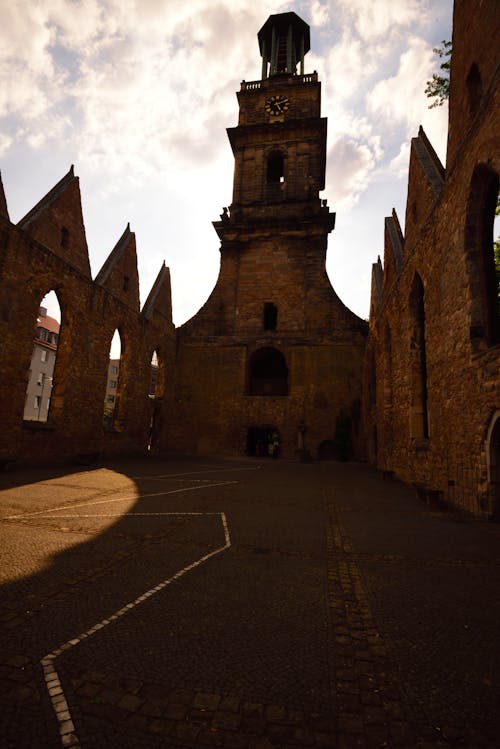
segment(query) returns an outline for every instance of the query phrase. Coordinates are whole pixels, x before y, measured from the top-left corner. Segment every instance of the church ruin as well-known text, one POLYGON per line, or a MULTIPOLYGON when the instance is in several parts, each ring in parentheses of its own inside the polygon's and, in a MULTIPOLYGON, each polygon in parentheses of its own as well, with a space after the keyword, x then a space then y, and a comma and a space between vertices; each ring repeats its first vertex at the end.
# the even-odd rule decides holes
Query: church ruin
POLYGON ((447 159, 443 166, 422 128, 412 141, 404 235, 396 213, 385 219, 384 258, 373 265, 370 320, 368 324, 345 307, 330 284, 325 269, 328 234, 334 230, 335 216, 318 193, 324 188, 327 120, 321 117, 321 85, 317 74, 305 72, 305 59, 310 46, 309 26, 293 12, 270 16, 258 34, 262 79, 240 84, 238 124, 227 131, 235 162, 232 203, 213 224, 220 239, 221 268, 213 293, 195 316, 176 330, 172 324, 169 270, 163 266, 144 305, 140 308, 135 237, 128 226, 95 279, 91 277, 78 180, 72 169, 16 226, 11 222, 0 182, 1 392, 4 422, 0 443, 0 464, 78 460, 148 451, 280 456, 286 459, 367 459, 389 475, 413 484, 424 499, 440 499, 482 517, 498 517, 500 510, 500 335, 499 288, 493 251, 493 227, 499 187, 498 86, 498 7, 493 0, 478 5, 468 0, 455 4, 447 159), (50 289, 56 292, 62 312, 48 418, 40 422, 23 419, 34 330, 41 300, 50 289), (117 330, 121 339, 119 385, 111 423, 103 421, 110 341, 117 330), (158 385, 151 391, 152 356, 158 385))

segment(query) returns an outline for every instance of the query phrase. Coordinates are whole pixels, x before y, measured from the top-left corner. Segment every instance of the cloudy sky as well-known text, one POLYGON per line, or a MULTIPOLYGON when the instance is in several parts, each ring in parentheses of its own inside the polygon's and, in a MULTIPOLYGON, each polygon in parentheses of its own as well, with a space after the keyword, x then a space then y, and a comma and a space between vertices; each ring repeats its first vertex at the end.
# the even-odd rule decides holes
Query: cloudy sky
POLYGON ((261 64, 256 34, 270 14, 293 10, 311 26, 311 51, 306 57, 305 72, 318 71, 322 85, 322 115, 328 117, 328 155, 326 188, 322 196, 337 215, 336 230, 330 235, 327 268, 332 284, 343 301, 360 316, 368 317, 372 263, 383 250, 383 220, 395 206, 404 225, 409 142, 422 124, 443 162, 445 158, 447 107, 429 110, 424 87, 439 63, 431 50, 444 39, 451 39, 452 0, 163 0, 0 0, 0 167, 12 222, 16 222, 74 165, 80 182, 92 271, 95 276, 128 222, 136 233, 142 302, 147 295, 164 259, 171 271, 174 320, 177 326, 193 315, 206 300, 216 281, 219 265, 219 242, 211 223, 231 201, 233 160, 225 129, 238 123, 236 93, 242 80, 259 80, 261 64))

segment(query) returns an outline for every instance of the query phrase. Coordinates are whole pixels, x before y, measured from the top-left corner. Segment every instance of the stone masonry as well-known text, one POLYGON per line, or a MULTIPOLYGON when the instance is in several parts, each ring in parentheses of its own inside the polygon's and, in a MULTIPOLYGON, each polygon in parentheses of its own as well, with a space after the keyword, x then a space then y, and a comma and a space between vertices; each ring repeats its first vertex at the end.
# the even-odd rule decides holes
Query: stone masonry
POLYGON ((492 0, 483 3, 463 2, 455 4, 452 58, 448 150, 445 170, 421 127, 411 145, 405 230, 404 238, 395 213, 386 219, 384 261, 374 265, 369 336, 365 364, 365 407, 370 459, 385 471, 415 484, 419 493, 428 500, 443 500, 480 515, 495 516, 500 508, 499 480, 500 446, 500 337, 498 292, 493 255, 493 225, 499 185, 498 86, 498 58, 495 53, 499 29, 498 5, 492 0))

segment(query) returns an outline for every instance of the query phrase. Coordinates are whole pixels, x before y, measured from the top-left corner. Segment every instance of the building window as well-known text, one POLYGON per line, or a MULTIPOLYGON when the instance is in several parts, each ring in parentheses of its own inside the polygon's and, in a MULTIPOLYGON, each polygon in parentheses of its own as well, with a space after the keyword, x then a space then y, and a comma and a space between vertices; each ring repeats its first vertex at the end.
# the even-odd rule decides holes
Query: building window
POLYGON ((41 362, 46 362, 48 358, 48 353, 46 350, 42 350, 40 360, 41 358, 41 362))
POLYGON ((118 367, 115 365, 111 365, 110 368, 110 374, 112 374, 116 375, 118 372, 118 367))
POLYGON ((264 303, 263 318, 263 326, 264 330, 275 330, 277 326, 278 312, 277 306, 270 302, 264 303))
POLYGON ((117 381, 115 380, 110 380, 109 383, 109 387, 113 389, 116 389, 117 385, 117 381))
POLYGON ((288 395, 288 370, 285 358, 281 352, 276 349, 269 347, 266 347, 256 350, 249 359, 248 372, 248 386, 247 391, 249 395, 270 396, 281 396, 288 395))
POLYGON ((34 409, 37 410, 40 408, 40 403, 41 399, 40 396, 34 396, 34 400, 33 405, 34 405, 34 409))
POLYGON ((267 184, 281 184, 285 182, 284 169, 284 155, 280 152, 274 152, 269 155, 267 163, 267 184))
POLYGON ((38 373, 37 378, 37 385, 40 386, 43 384, 43 380, 44 376, 43 373, 38 373))
POLYGON ((110 403, 114 403, 115 399, 115 396, 113 395, 108 395, 107 398, 107 402, 110 403))
POLYGON ((478 111, 482 98, 482 82, 480 73, 476 63, 473 63, 467 77, 466 82, 468 97, 469 113, 473 118, 478 111))

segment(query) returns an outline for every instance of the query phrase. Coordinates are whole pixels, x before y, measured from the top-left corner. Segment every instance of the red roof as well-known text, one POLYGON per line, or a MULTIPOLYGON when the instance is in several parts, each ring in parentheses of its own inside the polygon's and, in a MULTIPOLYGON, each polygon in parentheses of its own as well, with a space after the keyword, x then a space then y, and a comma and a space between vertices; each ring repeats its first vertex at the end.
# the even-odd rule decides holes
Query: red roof
POLYGON ((37 319, 37 327, 41 327, 46 329, 50 332, 54 333, 59 334, 60 329, 60 325, 58 321, 54 318, 46 315, 46 316, 39 315, 37 319))

